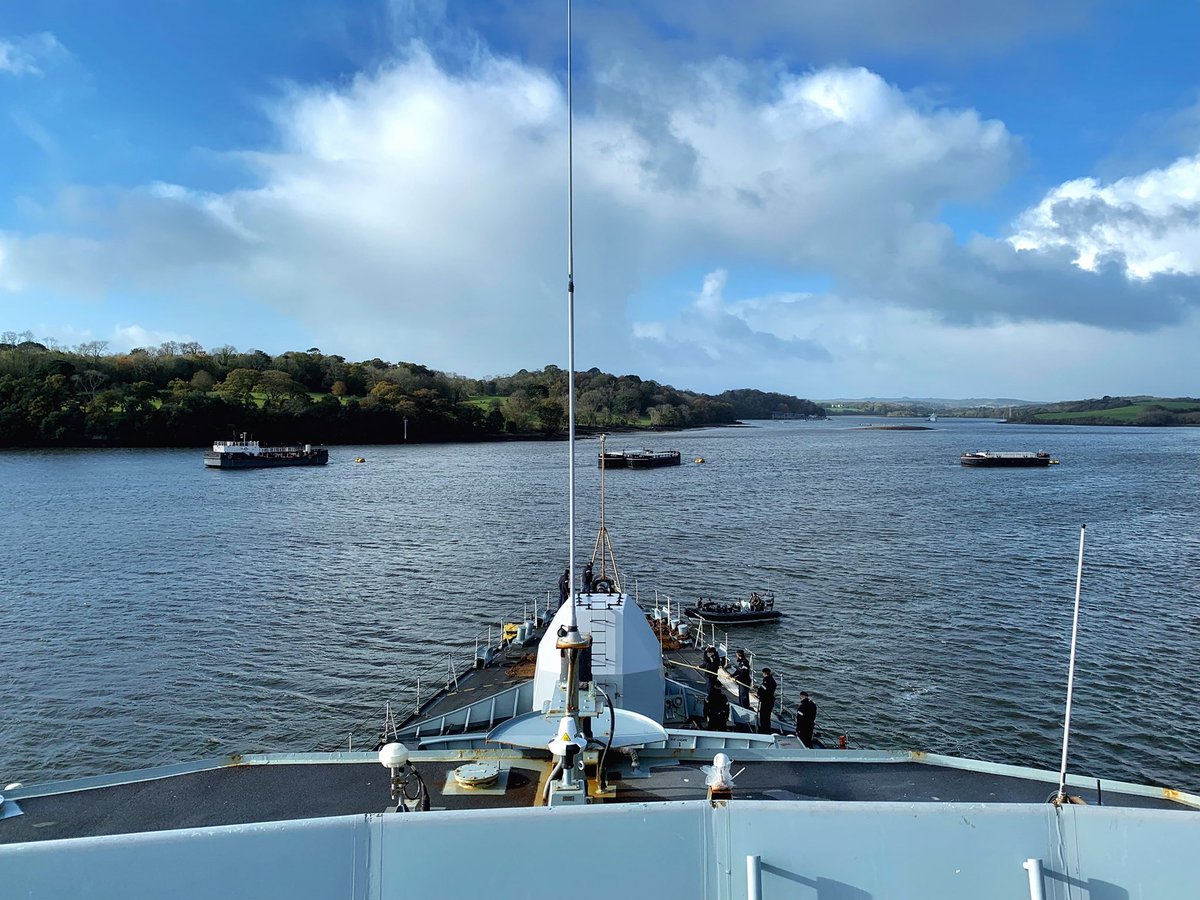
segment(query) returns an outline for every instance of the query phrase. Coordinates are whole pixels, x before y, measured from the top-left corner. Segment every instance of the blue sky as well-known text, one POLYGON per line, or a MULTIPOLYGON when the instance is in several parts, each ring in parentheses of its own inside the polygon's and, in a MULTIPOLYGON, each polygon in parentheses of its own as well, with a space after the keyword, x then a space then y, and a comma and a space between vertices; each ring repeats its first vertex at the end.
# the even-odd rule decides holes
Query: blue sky
MULTIPOLYGON (((577 363, 704 391, 751 386, 819 398, 897 396, 1070 398, 1125 393, 1196 396, 1200 313, 1200 2, 984 2, 844 0, 837 3, 581 0, 575 4, 577 363)), ((562 2, 498 0, 489 3, 134 0, 103 9, 81 0, 0 6, 0 329, 73 344, 104 339, 114 351, 176 339, 278 352, 315 346, 351 358, 383 357, 481 377, 565 362, 565 46, 562 2)))

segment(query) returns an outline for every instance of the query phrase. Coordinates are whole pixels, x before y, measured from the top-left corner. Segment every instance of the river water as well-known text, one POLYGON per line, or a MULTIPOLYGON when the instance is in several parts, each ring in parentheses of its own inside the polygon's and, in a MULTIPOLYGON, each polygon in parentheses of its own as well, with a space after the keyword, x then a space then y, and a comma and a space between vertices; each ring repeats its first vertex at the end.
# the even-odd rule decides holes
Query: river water
MULTIPOLYGON (((860 430, 874 420, 836 419, 610 438, 609 449, 679 448, 686 461, 679 469, 608 473, 608 524, 627 588, 636 584, 642 600, 745 597, 751 589, 773 589, 787 619, 728 635, 779 672, 788 706, 803 688, 818 702, 818 730, 828 738, 845 732, 852 747, 917 749, 1057 769, 1080 525, 1088 524, 1070 760, 1072 772, 1200 790, 1200 721, 1194 680, 1199 669, 1200 430, 1010 426, 983 420, 940 420, 928 431, 860 430), (958 466, 960 451, 1048 449, 1062 463, 1042 470, 975 470, 958 466)), ((333 447, 328 467, 236 472, 205 470, 199 450, 7 451, 0 458, 0 783, 40 781, 243 752, 315 749, 378 733, 385 702, 411 707, 418 673, 425 689, 473 656, 475 636, 553 589, 566 559, 566 446, 560 443, 333 447)), ((590 553, 598 519, 597 443, 578 445, 578 559, 590 553)))

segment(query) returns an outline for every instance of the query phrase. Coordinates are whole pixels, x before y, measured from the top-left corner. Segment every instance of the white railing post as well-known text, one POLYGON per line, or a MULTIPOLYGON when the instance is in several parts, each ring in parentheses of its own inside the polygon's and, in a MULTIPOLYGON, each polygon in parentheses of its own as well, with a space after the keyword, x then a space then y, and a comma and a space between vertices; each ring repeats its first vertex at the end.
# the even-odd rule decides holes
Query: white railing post
POLYGON ((1022 865, 1028 874, 1029 888, 1031 900, 1045 900, 1043 872, 1043 864, 1041 859, 1035 858, 1029 858, 1022 865))
POLYGON ((749 855, 746 857, 747 891, 748 900, 762 900, 761 869, 761 857, 758 855, 749 855))

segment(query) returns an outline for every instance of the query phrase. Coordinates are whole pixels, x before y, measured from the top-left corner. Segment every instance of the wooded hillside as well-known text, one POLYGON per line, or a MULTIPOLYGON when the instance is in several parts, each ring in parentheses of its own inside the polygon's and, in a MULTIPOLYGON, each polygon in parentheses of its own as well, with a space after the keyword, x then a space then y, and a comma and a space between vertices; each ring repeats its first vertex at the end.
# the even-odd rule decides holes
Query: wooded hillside
MULTIPOLYGON (((231 345, 208 350, 195 343, 169 343, 118 354, 107 353, 105 342, 92 342, 69 349, 8 331, 0 336, 0 446, 201 446, 245 432, 270 442, 343 443, 387 443, 409 441, 458 441, 558 435, 566 423, 566 372, 555 366, 492 379, 467 379, 408 362, 391 363, 377 358, 356 363, 314 348, 271 356, 259 350, 239 351, 231 345)), ((673 428, 734 422, 741 418, 766 418, 774 411, 824 415, 819 406, 799 398, 746 390, 711 396, 677 389, 631 375, 615 376, 594 369, 577 374, 577 421, 584 426, 673 428)))

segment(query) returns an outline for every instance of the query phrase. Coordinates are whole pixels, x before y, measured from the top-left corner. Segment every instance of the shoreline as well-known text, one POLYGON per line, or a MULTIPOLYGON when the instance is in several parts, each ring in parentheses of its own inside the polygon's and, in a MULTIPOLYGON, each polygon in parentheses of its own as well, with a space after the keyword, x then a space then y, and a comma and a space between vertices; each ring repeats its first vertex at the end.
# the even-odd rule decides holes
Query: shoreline
MULTIPOLYGON (((288 445, 311 444, 316 447, 400 446, 405 445, 470 444, 567 441, 568 436, 565 432, 551 434, 533 432, 524 434, 499 434, 468 438, 445 438, 425 441, 417 440, 375 441, 368 442, 356 441, 343 442, 333 441, 318 442, 271 438, 271 444, 288 445)), ((211 449, 211 442, 200 446, 195 443, 122 443, 96 441, 86 444, 0 444, 0 451, 29 450, 65 450, 158 449, 197 450, 211 449)), ((681 432, 709 428, 757 428, 740 420, 732 423, 708 423, 684 426, 588 426, 576 428, 576 438, 593 439, 603 434, 613 435, 658 434, 681 432)))

